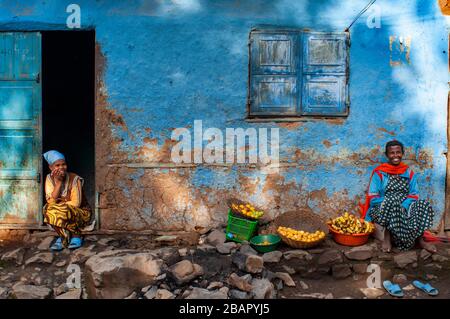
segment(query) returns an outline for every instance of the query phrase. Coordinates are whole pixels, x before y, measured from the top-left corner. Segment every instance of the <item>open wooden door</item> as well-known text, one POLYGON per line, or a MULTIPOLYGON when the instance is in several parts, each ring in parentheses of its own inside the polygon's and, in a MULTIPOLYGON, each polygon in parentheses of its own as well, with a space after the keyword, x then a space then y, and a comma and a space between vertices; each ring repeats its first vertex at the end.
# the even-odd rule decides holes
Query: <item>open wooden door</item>
POLYGON ((37 32, 0 32, 0 39, 0 228, 38 228, 42 220, 41 171, 42 167, 41 158, 41 85, 40 81, 41 65, 41 34, 37 32))

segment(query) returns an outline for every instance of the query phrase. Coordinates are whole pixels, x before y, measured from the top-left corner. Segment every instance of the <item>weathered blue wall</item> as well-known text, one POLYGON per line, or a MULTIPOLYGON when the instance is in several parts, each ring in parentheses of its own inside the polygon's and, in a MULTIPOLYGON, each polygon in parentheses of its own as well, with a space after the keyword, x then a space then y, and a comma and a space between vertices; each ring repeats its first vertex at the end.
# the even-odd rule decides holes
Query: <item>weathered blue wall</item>
MULTIPOLYGON (((252 27, 259 24, 279 25, 323 31, 343 31, 368 1, 332 0, 217 1, 187 0, 155 1, 77 1, 81 8, 82 28, 95 28, 98 45, 97 58, 97 187, 101 194, 101 227, 113 229, 203 229, 226 220, 225 197, 235 195, 263 206, 272 217, 284 211, 306 206, 325 216, 336 214, 344 209, 354 209, 367 184, 370 170, 383 160, 383 147, 388 140, 395 138, 407 145, 406 160, 420 175, 421 196, 431 199, 436 212, 435 226, 444 214, 447 142, 448 18, 443 15, 436 0, 377 1, 381 14, 381 28, 367 28, 367 12, 351 27, 350 70, 350 116, 337 120, 308 120, 290 123, 282 122, 267 122, 257 123, 246 121, 248 62, 248 36, 252 27), (191 129, 195 120, 203 120, 203 128, 216 127, 225 132, 225 128, 280 127, 280 173, 267 175, 249 165, 173 167, 170 163, 171 133, 173 128, 186 127, 191 129), (390 36, 411 38, 410 55, 401 57, 402 65, 394 65, 398 52, 390 52, 390 36)), ((2 1, 0 5, 0 29, 65 29, 66 7, 71 1, 30 1, 24 7, 15 1, 2 1)))

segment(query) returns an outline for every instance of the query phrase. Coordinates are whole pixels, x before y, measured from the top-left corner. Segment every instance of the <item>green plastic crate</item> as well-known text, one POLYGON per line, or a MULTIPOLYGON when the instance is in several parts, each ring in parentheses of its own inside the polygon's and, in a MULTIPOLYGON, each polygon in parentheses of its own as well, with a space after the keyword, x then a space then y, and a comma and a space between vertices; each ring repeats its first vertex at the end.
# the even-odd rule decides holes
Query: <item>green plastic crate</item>
POLYGON ((252 237, 258 225, 258 221, 251 221, 233 216, 230 208, 228 214, 228 222, 226 230, 226 238, 233 241, 238 242, 248 241, 252 237))

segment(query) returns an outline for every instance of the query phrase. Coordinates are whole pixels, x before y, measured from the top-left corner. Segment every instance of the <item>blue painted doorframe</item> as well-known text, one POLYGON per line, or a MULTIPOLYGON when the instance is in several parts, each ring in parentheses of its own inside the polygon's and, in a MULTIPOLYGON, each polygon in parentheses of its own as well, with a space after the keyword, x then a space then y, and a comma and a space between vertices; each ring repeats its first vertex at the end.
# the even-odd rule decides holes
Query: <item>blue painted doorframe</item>
POLYGON ((41 34, 37 32, 0 32, 0 39, 0 228, 38 228, 42 222, 42 189, 41 185, 42 179, 41 173, 42 163, 41 157, 42 149, 41 118, 41 83, 40 79, 41 67, 41 34))

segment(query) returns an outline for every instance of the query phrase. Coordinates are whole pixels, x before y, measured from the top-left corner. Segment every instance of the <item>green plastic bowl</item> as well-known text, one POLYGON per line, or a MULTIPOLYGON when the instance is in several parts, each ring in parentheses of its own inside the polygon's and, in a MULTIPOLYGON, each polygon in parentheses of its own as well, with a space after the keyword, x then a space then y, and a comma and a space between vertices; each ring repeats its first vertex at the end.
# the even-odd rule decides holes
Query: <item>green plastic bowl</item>
POLYGON ((253 237, 250 239, 250 243, 253 248, 259 252, 264 253, 274 251, 277 247, 281 240, 281 238, 277 235, 272 234, 269 234, 265 235, 260 235, 253 237), (260 245, 265 241, 269 241, 270 245, 260 245))

